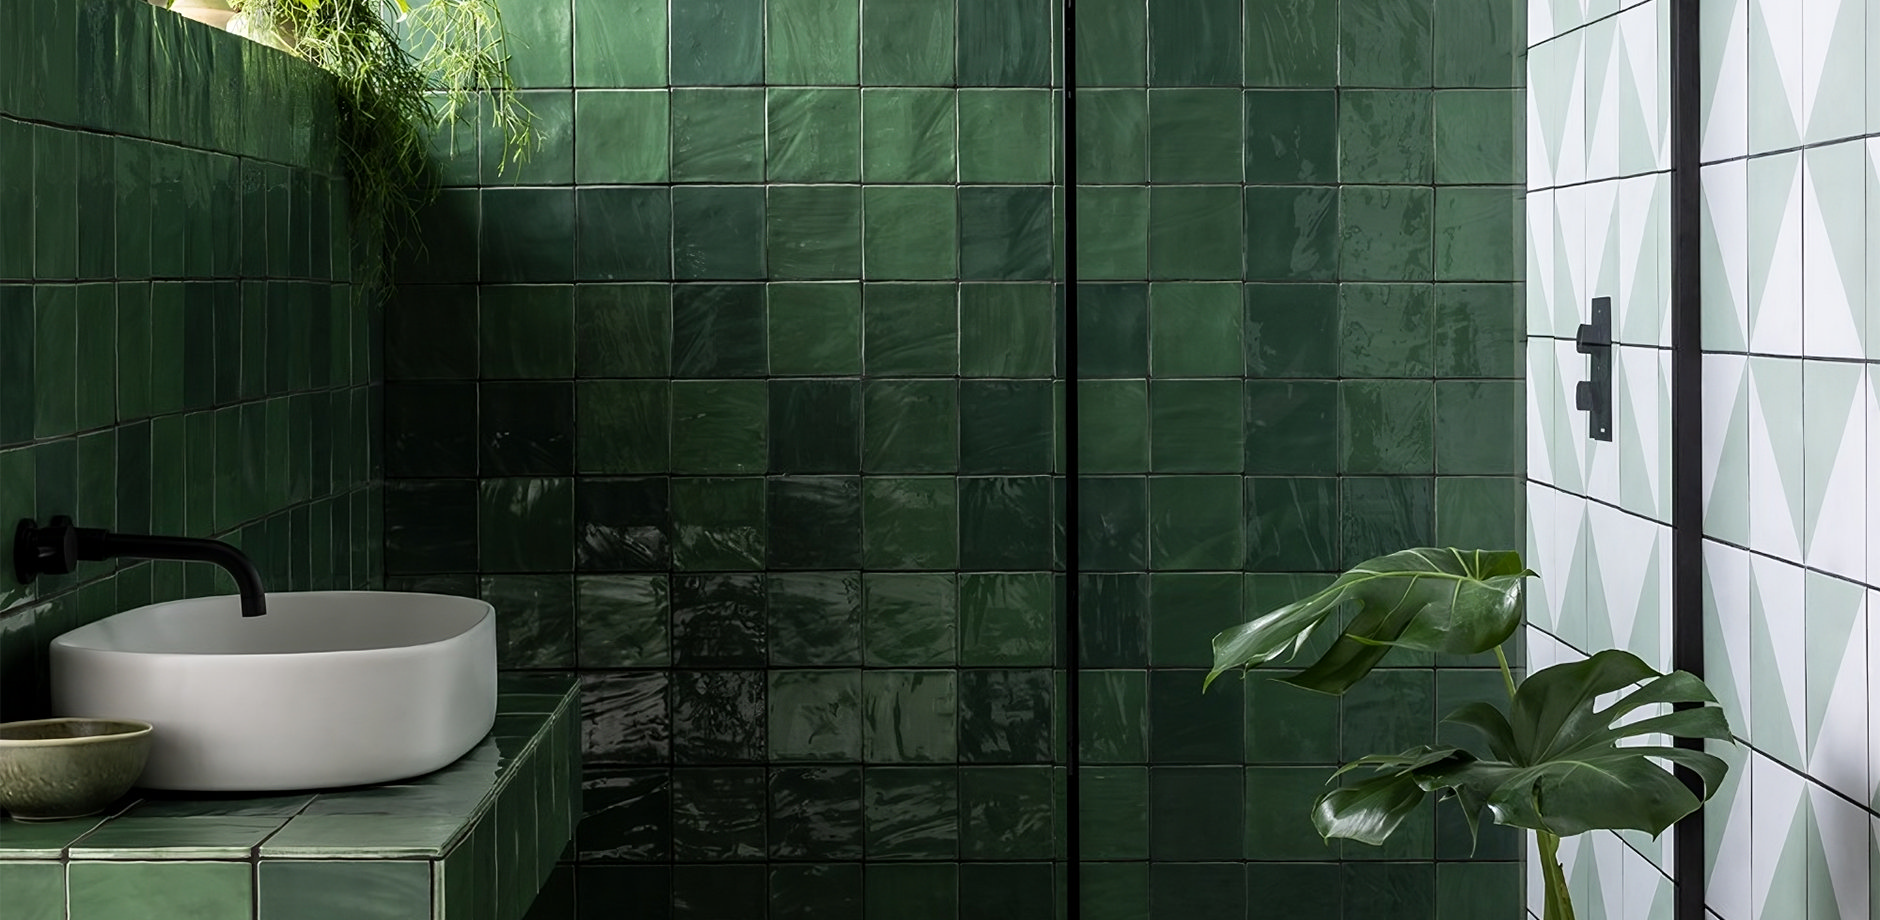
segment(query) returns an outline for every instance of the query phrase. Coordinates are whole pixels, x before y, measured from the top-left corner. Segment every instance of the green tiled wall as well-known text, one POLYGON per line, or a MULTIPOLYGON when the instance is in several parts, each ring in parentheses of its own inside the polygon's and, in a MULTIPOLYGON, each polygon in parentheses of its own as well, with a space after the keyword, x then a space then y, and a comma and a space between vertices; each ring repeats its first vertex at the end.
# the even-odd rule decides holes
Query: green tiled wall
MULTIPOLYGON (((0 523, 69 513, 83 526, 231 539, 252 554, 271 590, 364 586, 376 576, 378 501, 373 487, 376 314, 352 296, 346 192, 332 140, 333 98, 318 73, 289 57, 132 0, 0 4, 0 523)), ((147 603, 225 589, 204 567, 149 563, 116 567, 97 564, 23 588, 0 570, 0 720, 43 715, 46 706, 44 648, 53 636, 96 618, 147 603)))
POLYGON ((1057 277, 1053 4, 1039 0, 726 0, 521 0, 506 6, 515 74, 545 142, 524 167, 499 175, 492 135, 467 129, 439 148, 448 186, 428 222, 430 257, 406 266, 387 318, 386 565, 391 586, 481 594, 498 606, 505 667, 579 672, 585 689, 586 817, 536 916, 1029 918, 1053 915, 1061 792, 1053 727, 1058 599, 1057 277))
POLYGON ((1524 4, 1510 0, 1092 0, 1077 4, 1076 105, 1080 566, 1084 916, 1093 920, 1238 920, 1255 917, 1456 920, 1511 916, 1523 883, 1517 837, 1488 832, 1472 855, 1468 832, 1449 810, 1418 817, 1385 848, 1320 843, 1306 812, 1336 762, 1377 751, 1397 751, 1436 736, 1436 718, 1460 702, 1502 692, 1490 662, 1402 658, 1340 701, 1255 678, 1199 694, 1214 632, 1290 600, 1352 564, 1391 549, 1430 544, 1523 547, 1519 144, 1524 4))

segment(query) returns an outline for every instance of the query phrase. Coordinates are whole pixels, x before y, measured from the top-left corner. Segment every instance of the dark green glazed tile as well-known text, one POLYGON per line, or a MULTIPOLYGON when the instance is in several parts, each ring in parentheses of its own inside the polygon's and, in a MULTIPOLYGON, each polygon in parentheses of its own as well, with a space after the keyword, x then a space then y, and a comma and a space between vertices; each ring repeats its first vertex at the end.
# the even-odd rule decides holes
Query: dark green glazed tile
POLYGON ((1082 772, 1080 792, 1085 809, 1080 824, 1082 851, 1087 858, 1097 860, 1144 859, 1148 858, 1149 816, 1148 772, 1145 767, 1090 767, 1082 772))
POLYGON ((1149 12, 1149 80, 1153 86, 1224 86, 1240 84, 1242 63, 1241 5, 1231 0, 1201 0, 1193 3, 1152 5, 1149 12))
POLYGON ((1149 375, 1149 286, 1142 284, 1084 284, 1079 286, 1078 363, 1076 370, 1078 378, 1140 378, 1149 375))
POLYGON ((1045 473, 1051 471, 1054 435, 1052 389, 1049 381, 1002 381, 966 380, 960 384, 960 418, 973 420, 971 424, 962 424, 960 436, 960 470, 967 473, 1045 473))
POLYGON ((9 900, 9 914, 16 913, 21 920, 65 920, 67 913, 67 895, 64 866, 56 862, 0 862, 0 887, 7 889, 9 900))
POLYGON ((873 573, 863 575, 865 663, 870 666, 948 666, 957 662, 958 594, 955 576, 935 574, 873 573))
POLYGON ((763 78, 764 4, 759 0, 724 0, 714 4, 686 5, 673 8, 671 15, 671 79, 674 85, 743 85, 760 83, 763 78))
POLYGON ((1327 770, 1323 767, 1262 766, 1245 770, 1246 812, 1244 854, 1247 859, 1297 861, 1336 859, 1341 851, 1338 843, 1328 844, 1321 839, 1311 820, 1311 804, 1325 789, 1327 770))
POLYGON ((1247 865, 1247 896, 1249 903, 1262 904, 1263 908, 1279 912, 1274 916, 1327 917, 1342 916, 1343 890, 1341 880, 1341 867, 1335 863, 1252 863, 1247 865))
POLYGON ((519 91, 517 99, 529 112, 535 140, 524 158, 508 146, 502 129, 493 123, 493 112, 486 99, 481 116, 481 184, 485 186, 542 185, 568 185, 574 182, 576 163, 576 114, 574 94, 565 90, 547 91, 519 91))
POLYGON ((1150 627, 1151 664, 1158 667, 1208 667, 1212 665, 1211 640, 1216 634, 1245 620, 1241 615, 1242 588, 1240 575, 1236 573, 1158 573, 1151 574, 1150 627))
POLYGON ((961 890, 972 893, 962 901, 959 916, 964 920, 995 920, 1006 917, 1052 916, 1060 899, 1060 890, 1052 866, 1037 862, 1021 863, 967 864, 960 867, 961 890))
POLYGON ((770 473, 852 473, 860 471, 861 386, 859 381, 801 380, 773 380, 769 386, 771 433, 770 473))
POLYGON ((1136 920, 1149 916, 1150 902, 1150 865, 1146 862, 1118 862, 1114 863, 1094 863, 1082 870, 1079 896, 1082 916, 1096 920, 1136 920))
POLYGON ((584 473, 656 473, 670 470, 671 384, 665 381, 592 380, 577 385, 577 469, 584 473))
POLYGON ((1047 377, 1053 374, 1056 306, 1053 286, 1042 284, 967 284, 960 287, 960 371, 963 376, 984 377, 1047 377))
POLYGON ((1338 461, 1338 384, 1334 381, 1247 380, 1244 402, 1246 438, 1245 471, 1251 473, 1318 473, 1334 470, 1338 461))
POLYGON ((1520 181, 1522 171, 1516 155, 1525 139, 1515 136, 1521 122, 1523 93, 1518 90, 1452 90, 1434 93, 1435 149, 1435 180, 1446 184, 1512 183, 1520 181))
POLYGON ((962 852, 969 859, 1048 859, 1054 854, 1054 831, 1057 793, 1052 768, 1037 766, 963 767, 960 778, 960 788, 963 831, 962 852))
POLYGON ((478 385, 478 415, 479 469, 486 474, 517 476, 540 475, 564 475, 574 472, 573 424, 575 417, 574 384, 565 382, 491 382, 478 385))
MULTIPOLYGON (((641 861, 671 858, 670 768, 655 770, 597 766, 586 769, 581 788, 584 815, 578 824, 575 842, 581 860, 594 862, 641 861)), ((664 678, 657 675, 629 675, 633 679, 664 678)), ((667 905, 667 891, 659 891, 659 903, 667 905)))
POLYGON ((857 277, 861 270, 861 190, 851 186, 772 186, 769 191, 766 219, 767 261, 771 279, 836 279, 857 277))
POLYGON ((666 575, 581 575, 575 579, 575 601, 578 666, 588 669, 667 665, 670 661, 670 593, 666 575))
POLYGON ((956 175, 956 140, 958 132, 954 91, 937 89, 870 89, 862 90, 862 178, 868 182, 952 182, 956 175))
POLYGON ((256 875, 258 917, 292 920, 340 915, 389 920, 429 913, 432 902, 432 875, 429 863, 392 860, 363 861, 263 860, 256 875))
POLYGON ((959 578, 960 629, 960 660, 965 665, 1045 665, 1051 663, 1054 638, 1052 619, 1056 607, 1052 579, 1046 572, 966 574, 959 578))
MULTIPOLYGON (((769 777, 769 855, 773 858, 804 859, 859 859, 865 851, 864 799, 862 770, 857 767, 817 767, 773 769, 769 777)), ((860 865, 853 866, 854 890, 845 895, 859 895, 860 865)), ((772 897, 777 895, 776 870, 772 869, 772 897)), ((852 698, 847 705, 855 713, 855 702, 852 698)))
POLYGON ((858 82, 860 33, 860 7, 855 4, 831 4, 810 0, 773 0, 767 7, 768 26, 767 30, 765 80, 771 84, 852 85, 858 82))
POLYGON ((481 372, 484 379, 525 378, 566 378, 574 375, 573 288, 566 286, 485 286, 480 291, 478 314, 481 372))
MULTIPOLYGON (((758 761, 765 759, 765 677, 759 670, 675 671, 671 691, 674 732, 673 750, 675 763, 709 764, 758 761)), ((691 796, 683 776, 704 771, 675 771, 675 848, 681 856, 719 858, 751 850, 746 840, 724 841, 726 825, 742 830, 761 821, 762 802, 750 808, 752 776, 761 790, 761 771, 719 771, 720 782, 705 783, 704 796, 691 796), (703 821, 681 809, 704 798, 703 821), (694 847, 693 836, 708 838, 711 842, 694 847)), ((761 853, 761 842, 754 848, 761 853)))
MULTIPOLYGON (((1262 764, 1304 763, 1330 764, 1338 761, 1340 734, 1340 704, 1336 698, 1314 693, 1270 679, 1250 678, 1246 685, 1246 762, 1262 764)), ((1266 611, 1247 609, 1248 616, 1258 616, 1266 611)), ((1316 786, 1323 787, 1324 775, 1322 768, 1316 786)))
POLYGON ((1237 476, 1168 476, 1150 478, 1151 566, 1157 570, 1224 570, 1238 568, 1245 550, 1241 521, 1241 479, 1237 476))
POLYGON ((1521 901, 1523 886, 1523 870, 1519 863, 1485 863, 1442 863, 1437 865, 1435 887, 1436 903, 1434 916, 1462 920, 1474 920, 1496 916, 1509 904, 1521 901))
POLYGON ((34 257, 34 275, 41 279, 71 279, 76 277, 78 262, 78 185, 77 158, 79 133, 41 126, 33 133, 34 257))
POLYGON ((1244 436, 1242 429, 1242 383, 1238 380, 1155 380, 1149 388, 1151 445, 1151 469, 1157 472, 1190 473, 1240 472, 1243 466, 1244 436))
MULTIPOLYGON (((565 282, 573 273, 575 226, 575 196, 572 189, 529 188, 525 189, 487 189, 482 191, 480 269, 485 280, 496 282, 565 282)), ((457 247, 431 248, 432 252, 449 252, 457 247)))
POLYGON ((1518 377, 1522 375, 1524 306, 1521 287, 1513 284, 1444 284, 1436 287, 1435 316, 1435 374, 1440 377, 1518 377))
POLYGON ((658 183, 666 181, 669 175, 669 132, 671 124, 669 94, 658 91, 578 91, 574 97, 575 180, 582 184, 658 183))
MULTIPOLYGON (((478 508, 476 484, 468 481, 445 480, 428 482, 388 483, 385 493, 385 567, 391 573, 476 570, 477 563, 477 530, 478 508)), ((124 506, 120 499, 120 526, 124 526, 124 506)))
POLYGON ((675 770, 673 776, 674 856, 694 862, 760 858, 765 848, 765 786, 763 772, 757 769, 710 768, 675 770))
POLYGON ((765 660, 764 610, 765 596, 764 576, 756 574, 675 575, 672 590, 674 663, 687 667, 757 666, 765 660))
POLYGON ((970 569, 1046 569, 1054 562, 1052 482, 1045 476, 964 478, 960 479, 959 523, 961 536, 961 566, 970 569))
POLYGON ((769 577, 768 646, 772 665, 859 665, 861 660, 862 622, 861 579, 859 574, 801 573, 777 572, 769 577))
POLYGON ((397 276, 404 282, 436 282, 457 283, 477 281, 480 270, 479 260, 464 257, 465 253, 479 251, 483 207, 481 190, 472 189, 443 189, 432 203, 422 211, 419 221, 419 245, 409 250, 397 267, 397 276))
POLYGON ((1348 915, 1367 916, 1384 912, 1404 920, 1435 920, 1435 864, 1430 862, 1412 863, 1347 863, 1341 867, 1343 875, 1343 899, 1348 915))
POLYGON ((769 398, 765 382, 738 380, 685 380, 672 383, 672 470, 681 473, 751 474, 765 472, 768 458, 767 438, 769 398))
POLYGON ((1044 0, 958 0, 958 82, 964 86, 1036 86, 1051 82, 1055 45, 1053 30, 1056 20, 1052 6, 1044 0))
POLYGON ((683 280, 708 280, 761 279, 765 272, 764 236, 766 201, 765 188, 749 184, 745 186, 682 186, 672 189, 673 241, 672 245, 674 277, 683 280))
POLYGON ((566 479, 484 479, 480 484, 478 527, 481 565, 485 571, 553 571, 570 569, 573 555, 571 543, 573 508, 572 480, 566 479))
POLYGON ((863 484, 864 562, 870 569, 929 569, 954 567, 958 559, 956 484, 953 479, 936 477, 870 478, 863 484))
POLYGON ((1358 4, 1344 9, 1340 24, 1340 64, 1339 79, 1342 85, 1360 87, 1429 87, 1432 79, 1432 0, 1413 0, 1398 4, 1358 4))
POLYGON ((958 384, 951 380, 872 380, 865 383, 863 419, 863 469, 872 473, 948 472, 959 469, 959 417, 958 384))
POLYGON ((768 90, 768 177, 773 182, 857 181, 860 176, 860 92, 853 88, 772 88, 768 90))
POLYGON ((1338 0, 1300 0, 1296 2, 1248 6, 1245 18, 1244 81, 1250 86, 1326 87, 1337 83, 1339 27, 1338 0))
POLYGON ((1341 471, 1353 473, 1431 473, 1434 465, 1433 413, 1434 392, 1430 381, 1348 381, 1340 384, 1341 471))
POLYGON ((1245 178, 1249 183, 1323 183, 1335 180, 1338 143, 1338 95, 1331 90, 1306 91, 1248 91, 1244 96, 1245 150, 1245 178))
POLYGON ((1076 99, 1078 136, 1074 152, 1079 184, 1141 183, 1148 179, 1148 93, 1142 89, 1080 89, 1076 99))
MULTIPOLYGON (((772 761, 859 761, 862 747, 861 671, 854 670, 774 670, 769 673, 769 753, 772 761)), ((801 856, 833 856, 837 853, 792 853, 801 856)), ((860 800, 859 776, 857 772, 856 803, 860 800)))
POLYGON ((1525 496, 1521 480, 1497 477, 1445 477, 1436 481, 1436 537, 1439 544, 1446 546, 1514 546, 1523 539, 1522 527, 1525 496))
POLYGON ((674 561, 677 568, 689 571, 731 570, 754 570, 762 567, 766 529, 764 525, 764 480, 749 478, 675 479, 672 486, 675 538, 674 561))
POLYGON ((67 284, 41 284, 32 288, 34 323, 32 329, 34 414, 33 434, 40 439, 60 437, 75 432, 77 404, 77 378, 78 336, 75 286, 67 284))
POLYGON ((764 912, 765 877, 763 867, 756 865, 687 865, 674 868, 672 910, 676 917, 750 917, 764 912))
POLYGON ((1518 229, 1518 210, 1513 191, 1501 188, 1442 188, 1436 196, 1435 233, 1435 278, 1447 281, 1517 281, 1524 268, 1518 229))
POLYGON ((667 4, 653 0, 583 0, 575 5, 574 18, 575 25, 573 71, 576 84, 583 87, 663 87, 667 81, 667 4))
MULTIPOLYGON (((1222 861, 1238 858, 1242 845, 1244 813, 1252 803, 1243 802, 1243 770, 1235 766, 1156 766, 1150 769, 1150 854, 1158 862, 1222 861)), ((1302 812, 1294 816, 1304 820, 1307 814, 1302 812)))
POLYGON ((1079 217, 1078 232, 1075 240, 1079 275, 1091 279, 1144 279, 1149 275, 1150 189, 1142 186, 1094 187, 1081 185, 1074 190, 1079 217))
POLYGON ((266 817, 207 816, 184 818, 129 816, 112 820, 73 844, 67 853, 72 860, 159 858, 180 859, 246 858, 265 839, 284 825, 288 819, 282 816, 266 817))
POLYGON ((959 769, 948 766, 941 768, 870 768, 865 779, 865 811, 869 828, 869 856, 875 860, 950 860, 959 856, 959 769))
POLYGON ((977 280, 1044 280, 1053 276, 1052 245, 1053 195, 1048 187, 965 187, 959 192, 960 266, 962 278, 977 280))
POLYGON ((859 480, 853 477, 785 477, 772 479, 768 488, 769 564, 772 569, 814 569, 847 568, 859 565, 862 557, 862 524, 859 480))
POLYGON ((870 85, 902 85, 945 86, 955 83, 955 23, 954 4, 927 2, 923 0, 865 0, 862 4, 861 82, 870 85))
MULTIPOLYGON (((1088 763, 1145 763, 1149 759, 1147 672, 1136 670, 1082 671, 1077 677, 1081 681, 1080 742, 1084 758, 1088 763)), ((1147 836, 1146 832, 1138 838, 1128 841, 1112 840, 1112 847, 1147 848, 1147 836)), ((1086 818, 1098 817, 1096 809, 1086 809, 1086 818)), ((1147 820, 1144 812, 1137 820, 1147 820)))
POLYGON ((956 277, 959 269, 959 232, 954 188, 937 186, 912 186, 908 187, 869 187, 864 189, 864 272, 868 280, 941 279, 956 277))
POLYGON ((1428 188, 1376 186, 1347 186, 1340 188, 1341 236, 1340 272, 1343 279, 1355 281, 1411 281, 1431 279, 1433 268, 1432 190, 1428 188))
POLYGON ((471 383, 416 383, 388 386, 385 391, 385 463, 388 476, 474 476, 477 468, 477 390, 471 383))
POLYGON ((675 181, 686 182, 762 180, 765 166, 764 143, 765 105, 763 89, 680 89, 671 92, 672 138, 671 172, 675 181))
POLYGON ((1009 89, 1005 90, 962 90, 958 95, 959 179, 969 183, 1049 183, 1052 179, 1051 147, 1039 140, 1053 135, 1053 98, 1050 91, 1041 89, 1009 89))
POLYGON ((673 297, 673 374, 678 377, 699 378, 762 376, 766 370, 764 287, 754 284, 677 285, 673 297))
POLYGON ((787 864, 771 867, 769 882, 769 915, 778 920, 855 920, 863 915, 863 866, 858 863, 825 863, 803 865, 787 864))
POLYGON ((1143 85, 1146 80, 1146 56, 1141 52, 1147 43, 1147 5, 1118 0, 1093 0, 1076 18, 1075 85, 1079 87, 1096 86, 1143 85))
POLYGON ((672 274, 673 216, 672 191, 666 188, 584 187, 576 190, 575 260, 576 278, 586 281, 665 279, 672 274))
POLYGON ((959 867, 949 864, 921 864, 915 865, 871 864, 865 867, 865 908, 869 916, 890 916, 912 920, 947 920, 958 916, 960 908, 959 867))
MULTIPOLYGON (((477 376, 478 344, 476 325, 477 292, 474 287, 451 285, 401 285, 384 314, 384 332, 388 379, 473 379, 477 376)), ((126 294, 146 288, 127 286, 120 288, 120 313, 134 311, 136 307, 126 294)), ((245 338, 252 332, 246 316, 239 326, 245 338)), ((136 331, 120 327, 120 344, 125 341, 126 333, 136 331)), ((255 315, 253 326, 261 326, 261 317, 255 315)), ((250 374, 250 368, 242 366, 243 374, 250 374)))
POLYGON ((1150 188, 1150 276, 1157 279, 1178 280, 1233 279, 1239 277, 1242 255, 1239 187, 1235 186, 1162 186, 1150 188))
POLYGON ((565 87, 571 84, 572 56, 569 52, 573 45, 573 4, 564 2, 532 4, 507 0, 501 4, 506 35, 505 47, 510 56, 510 73, 519 87, 565 87))
POLYGON ((1433 286, 1425 284, 1347 284, 1339 286, 1343 346, 1340 369, 1344 377, 1425 377, 1431 374, 1433 286))
POLYGON ((778 375, 841 376, 858 374, 861 370, 862 288, 858 283, 839 284, 773 284, 768 286, 768 334, 771 372, 778 375))
POLYGON ((1329 478, 1249 478, 1245 487, 1247 506, 1247 569, 1255 571, 1325 571, 1337 568, 1337 508, 1336 481, 1329 478))
POLYGON ((1231 920, 1245 915, 1246 905, 1241 866, 1237 864, 1215 863, 1162 863, 1150 865, 1150 920, 1231 920))
POLYGON ((1240 285, 1228 284, 1159 283, 1151 286, 1151 316, 1152 370, 1156 377, 1198 377, 1239 376, 1243 363, 1241 332, 1242 310, 1240 285))
POLYGON ((1509 8, 1492 0, 1437 0, 1434 11, 1434 41, 1435 81, 1437 86, 1518 87, 1523 84, 1525 75, 1520 34, 1525 20, 1521 10, 1509 8))
POLYGON ((1141 477, 1083 478, 1079 483, 1080 517, 1078 563, 1085 570, 1108 571, 1139 571, 1147 566, 1148 510, 1146 479, 1141 477))
POLYGON ((1244 286, 1245 317, 1244 332, 1246 373, 1254 377, 1330 377, 1338 375, 1339 342, 1338 289, 1330 284, 1253 284, 1244 286))
POLYGON ((1340 480, 1341 548, 1340 569, 1407 547, 1430 545, 1433 538, 1434 492, 1432 479, 1416 477, 1347 477, 1340 480))
POLYGON ((866 372, 871 376, 952 376, 958 372, 958 290, 951 284, 870 284, 863 287, 866 372))
MULTIPOLYGON (((863 673, 864 759, 869 763, 938 761, 950 763, 956 759, 956 673, 949 670, 871 670, 863 673)), ((912 807, 878 809, 874 775, 871 770, 869 798, 871 841, 880 840, 891 853, 871 852, 871 855, 892 855, 895 834, 873 834, 877 810, 905 815, 912 807)), ((935 794, 931 774, 922 773, 920 787, 904 793, 925 801, 935 794)), ((944 774, 950 784, 954 771, 947 769, 944 774)), ((947 828, 949 838, 958 832, 952 827, 947 828)))
POLYGON ((1147 472, 1149 460, 1147 393, 1146 380, 1090 381, 1079 382, 1079 430, 1077 446, 1080 471, 1088 473, 1112 473, 1147 472))
POLYGON ((71 865, 67 871, 69 916, 75 920, 107 920, 124 916, 124 906, 135 903, 139 915, 177 913, 208 920, 244 920, 251 917, 257 891, 252 871, 248 863, 187 861, 158 862, 87 861, 71 865))
POLYGON ((1321 186, 1290 188, 1249 186, 1246 190, 1243 206, 1246 230, 1244 279, 1252 281, 1312 281, 1334 279, 1339 266, 1339 189, 1321 186))
POLYGON ((1426 184, 1432 181, 1435 157, 1432 142, 1432 94, 1426 91, 1381 91, 1347 90, 1340 93, 1339 115, 1340 179, 1345 183, 1403 184, 1426 184))
POLYGON ((1151 181, 1167 183, 1238 182, 1242 177, 1240 138, 1241 101, 1238 89, 1152 89, 1149 93, 1149 160, 1151 181))
POLYGON ((1435 396, 1435 447, 1437 472, 1447 474, 1518 474, 1522 472, 1525 458, 1525 387, 1518 381, 1437 381, 1435 396))

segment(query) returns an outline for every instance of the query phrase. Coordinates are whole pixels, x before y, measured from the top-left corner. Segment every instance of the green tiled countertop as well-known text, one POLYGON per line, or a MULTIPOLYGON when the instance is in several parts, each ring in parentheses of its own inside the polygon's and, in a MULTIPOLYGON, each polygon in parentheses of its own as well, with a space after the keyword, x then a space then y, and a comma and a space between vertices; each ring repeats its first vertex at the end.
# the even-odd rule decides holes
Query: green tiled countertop
POLYGON ((397 784, 255 797, 136 793, 105 816, 48 823, 0 822, 0 890, 5 892, 7 920, 289 920, 342 917, 376 920, 516 920, 522 916, 572 835, 579 811, 578 690, 569 678, 505 674, 501 681, 496 722, 490 736, 462 758, 444 769, 397 784))

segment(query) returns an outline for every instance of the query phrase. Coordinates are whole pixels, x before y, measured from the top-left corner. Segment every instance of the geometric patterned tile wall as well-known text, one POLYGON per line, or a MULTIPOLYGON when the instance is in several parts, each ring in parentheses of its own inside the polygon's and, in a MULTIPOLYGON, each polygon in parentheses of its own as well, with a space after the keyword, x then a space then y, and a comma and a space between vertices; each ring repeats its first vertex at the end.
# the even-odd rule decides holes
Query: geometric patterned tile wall
MULTIPOLYGON (((1872 703, 1877 634, 1872 625, 1880 497, 1872 485, 1880 471, 1880 405, 1874 390, 1876 277, 1869 269, 1880 181, 1873 86, 1880 74, 1869 59, 1871 5, 1850 0, 1721 0, 1703 5, 1701 21, 1702 272, 1704 565, 1707 671, 1742 744, 1722 752, 1734 766, 1707 819, 1708 908, 1720 920, 1875 916, 1880 835, 1880 707, 1872 703)), ((1557 137, 1556 185, 1601 179, 1591 165, 1606 156, 1597 114, 1612 97, 1588 56, 1612 10, 1539 0, 1532 6, 1535 130, 1557 137), (1593 67, 1573 85, 1539 91, 1548 43, 1593 67)), ((1530 289, 1531 365, 1546 358, 1540 330, 1568 334, 1558 297, 1606 294, 1582 287, 1604 250, 1628 251, 1636 225, 1598 222, 1598 196, 1556 187, 1555 229, 1585 238, 1580 266, 1562 271, 1539 244, 1530 248, 1530 267, 1555 269, 1554 302, 1530 289)), ((1600 546, 1624 539, 1621 530, 1598 520, 1597 476, 1543 439, 1530 442, 1529 458, 1555 461, 1550 480, 1530 474, 1554 498, 1555 520, 1531 519, 1539 547, 1563 563, 1604 559, 1600 546), (1577 513, 1588 549, 1563 536, 1577 513)), ((1551 599, 1534 623, 1572 644, 1570 624, 1602 619, 1572 600, 1551 599)), ((1570 393, 1570 374, 1552 389, 1534 383, 1529 411, 1568 412, 1549 392, 1570 393)), ((1633 79, 1618 94, 1647 95, 1647 82, 1633 79)), ((1584 577, 1604 580, 1611 573, 1589 563, 1584 577)), ((1669 416, 1660 403, 1658 439, 1668 433, 1669 416)), ((1555 365, 1583 374, 1582 360, 1555 365)), ((1621 408, 1620 447, 1628 435, 1621 408)))

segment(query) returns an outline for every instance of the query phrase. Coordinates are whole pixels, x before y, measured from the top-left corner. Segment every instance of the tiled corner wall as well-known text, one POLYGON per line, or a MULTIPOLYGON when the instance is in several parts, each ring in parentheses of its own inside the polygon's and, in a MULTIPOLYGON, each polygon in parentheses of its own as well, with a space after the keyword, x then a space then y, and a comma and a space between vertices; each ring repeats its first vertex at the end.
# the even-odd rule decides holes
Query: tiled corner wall
POLYGON ((1428 544, 1520 548, 1522 539, 1520 213, 1521 5, 1503 0, 1089 0, 1077 4, 1077 220, 1080 566, 1082 608, 1083 916, 1108 920, 1503 917, 1520 901, 1519 843, 1492 829, 1472 857, 1467 832, 1448 806, 1421 815, 1386 848, 1323 845, 1308 820, 1308 805, 1337 762, 1378 751, 1394 752, 1436 737, 1438 713, 1501 690, 1492 662, 1402 659, 1339 701, 1253 677, 1200 692, 1214 632, 1291 600, 1346 567, 1387 551, 1428 544))
MULTIPOLYGON (((82 526, 229 539, 250 552, 272 590, 365 586, 376 572, 372 402, 374 313, 353 298, 345 185, 337 173, 331 92, 315 71, 286 56, 133 0, 0 4, 0 519, 9 537, 19 518, 70 515, 82 526)), ((112 566, 87 563, 76 573, 22 586, 0 565, 0 720, 45 715, 45 646, 56 634, 124 608, 221 590, 214 570, 171 563, 112 566)))
POLYGON ((1054 714, 1058 611, 1057 344, 1054 4, 1040 0, 722 0, 525 0, 505 5, 514 73, 545 142, 526 165, 501 173, 494 139, 469 127, 439 146, 448 189, 427 221, 430 258, 407 267, 387 316, 386 566, 391 587, 481 594, 498 606, 505 668, 579 671, 584 688, 585 810, 575 847, 538 905, 538 916, 1048 918, 1055 914, 1062 795, 1054 714))

